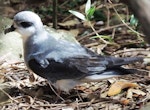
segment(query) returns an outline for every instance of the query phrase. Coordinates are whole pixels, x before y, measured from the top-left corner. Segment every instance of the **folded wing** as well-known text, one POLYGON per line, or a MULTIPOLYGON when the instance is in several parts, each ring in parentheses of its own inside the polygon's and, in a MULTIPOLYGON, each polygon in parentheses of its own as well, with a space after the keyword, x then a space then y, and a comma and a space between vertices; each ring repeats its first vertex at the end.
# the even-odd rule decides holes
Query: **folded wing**
POLYGON ((97 56, 91 57, 79 56, 75 56, 77 57, 73 57, 65 59, 64 58, 62 62, 57 62, 53 59, 45 59, 48 63, 47 67, 43 67, 36 59, 31 59, 29 62, 29 66, 32 71, 41 76, 45 78, 47 78, 53 82, 54 82, 61 79, 79 79, 84 77, 93 75, 98 74, 102 74, 106 72, 111 72, 111 74, 121 74, 118 72, 124 72, 124 69, 120 67, 120 66, 138 61, 142 61, 144 59, 140 57, 126 58, 117 58, 113 57, 97 56))

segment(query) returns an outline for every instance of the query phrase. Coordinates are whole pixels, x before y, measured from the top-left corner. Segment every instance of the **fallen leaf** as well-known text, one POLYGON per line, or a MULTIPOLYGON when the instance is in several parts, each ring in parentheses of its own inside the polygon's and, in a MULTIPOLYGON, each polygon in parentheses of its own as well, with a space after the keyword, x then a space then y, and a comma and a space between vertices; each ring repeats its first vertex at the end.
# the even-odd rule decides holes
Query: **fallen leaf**
POLYGON ((140 90, 135 89, 131 88, 129 90, 128 88, 127 97, 128 98, 132 98, 133 97, 133 93, 138 95, 142 95, 142 96, 146 95, 146 93, 140 90))
POLYGON ((74 110, 74 108, 70 107, 65 107, 67 108, 62 108, 62 110, 74 110))
POLYGON ((149 102, 144 106, 139 110, 149 110, 150 108, 150 102, 149 102))
POLYGON ((112 78, 107 80, 110 84, 115 83, 117 79, 116 78, 112 78))
POLYGON ((100 96, 102 98, 106 98, 106 97, 108 93, 109 92, 103 92, 105 93, 101 93, 100 96))
POLYGON ((78 25, 80 22, 76 19, 74 20, 70 20, 63 23, 59 23, 57 24, 64 27, 68 27, 78 25))
POLYGON ((144 57, 144 62, 145 64, 149 64, 150 62, 150 55, 149 53, 145 59, 144 57))
POLYGON ((92 93, 92 90, 83 86, 76 86, 76 89, 84 92, 85 93, 89 93, 87 94, 92 93))
POLYGON ((122 103, 120 104, 127 105, 131 102, 127 99, 122 99, 121 102, 122 103))
POLYGON ((119 82, 114 82, 116 83, 112 84, 108 92, 108 96, 112 96, 116 95, 120 93, 122 89, 129 88, 133 87, 131 88, 136 87, 138 87, 138 85, 134 83, 121 81, 117 81, 119 82))
POLYGON ((128 98, 132 99, 133 95, 133 91, 132 93, 131 89, 128 89, 126 98, 128 98))

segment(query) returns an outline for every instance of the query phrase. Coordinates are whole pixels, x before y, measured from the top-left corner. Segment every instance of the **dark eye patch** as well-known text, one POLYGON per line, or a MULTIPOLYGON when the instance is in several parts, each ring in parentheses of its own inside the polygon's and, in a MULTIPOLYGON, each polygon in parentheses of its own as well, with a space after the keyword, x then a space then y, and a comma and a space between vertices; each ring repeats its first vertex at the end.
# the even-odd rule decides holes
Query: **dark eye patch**
POLYGON ((20 25, 25 28, 30 27, 32 24, 33 23, 27 22, 21 22, 20 25))

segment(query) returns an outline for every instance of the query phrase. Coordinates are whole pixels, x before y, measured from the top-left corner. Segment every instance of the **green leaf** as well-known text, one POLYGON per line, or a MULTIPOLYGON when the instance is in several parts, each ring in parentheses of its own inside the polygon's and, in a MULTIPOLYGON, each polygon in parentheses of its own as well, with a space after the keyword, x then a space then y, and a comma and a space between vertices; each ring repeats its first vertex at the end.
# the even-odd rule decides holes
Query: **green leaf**
POLYGON ((91 39, 100 38, 108 40, 110 42, 114 41, 113 40, 111 37, 112 36, 102 35, 98 35, 100 36, 94 36, 89 38, 91 39))
POLYGON ((89 21, 90 20, 92 19, 96 8, 95 7, 91 7, 88 11, 86 15, 86 17, 89 21))
POLYGON ((85 13, 87 16, 89 9, 90 11, 91 5, 91 0, 87 0, 87 2, 85 8, 85 13))
POLYGON ((82 13, 76 11, 70 10, 68 11, 71 13, 82 20, 84 20, 85 22, 86 18, 82 13))
POLYGON ((130 20, 130 24, 133 26, 137 26, 138 25, 138 21, 136 17, 133 15, 131 15, 130 20))

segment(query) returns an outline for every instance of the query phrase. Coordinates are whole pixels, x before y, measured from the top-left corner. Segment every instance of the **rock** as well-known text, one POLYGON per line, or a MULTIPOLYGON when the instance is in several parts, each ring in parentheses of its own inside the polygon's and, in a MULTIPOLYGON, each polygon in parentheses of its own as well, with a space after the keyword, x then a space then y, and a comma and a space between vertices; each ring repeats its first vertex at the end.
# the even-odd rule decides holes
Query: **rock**
MULTIPOLYGON (((2 18, 0 22, 1 26, 0 24, 0 54, 1 58, 0 56, 0 62, 2 58, 3 59, 7 61, 8 62, 14 62, 23 61, 23 46, 22 42, 21 35, 16 32, 13 32, 7 33, 5 36, 4 31, 4 27, 11 27, 9 26, 13 23, 12 22, 10 19, 4 18, 2 16, 2 18)), ((45 26, 45 28, 50 34, 58 39, 62 39, 71 41, 72 42, 78 43, 78 42, 75 38, 75 33, 63 30, 58 30, 56 31, 55 29, 45 26)))
POLYGON ((7 61, 8 62, 14 62, 23 61, 22 52, 23 51, 22 46, 22 40, 20 36, 21 35, 16 32, 11 32, 5 35, 4 33, 4 29, 7 27, 10 27, 11 23, 12 25, 12 20, 9 19, 4 17, 0 16, 0 61, 3 60, 7 61))
POLYGON ((11 32, 5 35, 3 34, 0 35, 0 54, 1 58, 2 58, 8 62, 16 62, 23 61, 23 57, 21 56, 23 56, 22 52, 23 54, 22 50, 23 52, 22 45, 22 40, 20 36, 21 35, 16 32, 11 32))

